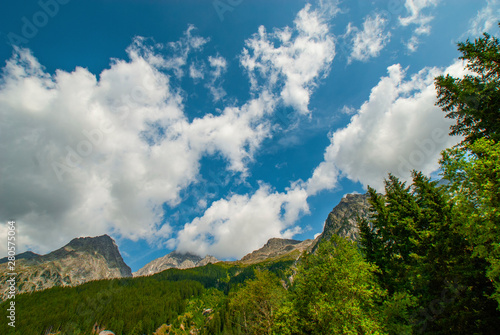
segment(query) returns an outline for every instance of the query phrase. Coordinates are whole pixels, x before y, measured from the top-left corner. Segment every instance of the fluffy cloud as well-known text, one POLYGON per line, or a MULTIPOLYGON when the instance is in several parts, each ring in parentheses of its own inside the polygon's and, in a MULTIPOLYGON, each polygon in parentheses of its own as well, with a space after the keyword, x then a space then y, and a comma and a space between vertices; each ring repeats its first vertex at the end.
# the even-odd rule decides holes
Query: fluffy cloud
POLYGON ((221 56, 214 57, 210 56, 208 58, 208 62, 211 69, 210 73, 211 81, 208 83, 206 85, 212 95, 215 102, 220 100, 224 98, 226 94, 225 90, 222 88, 220 83, 222 74, 226 71, 227 67, 227 63, 226 59, 221 56))
POLYGON ((304 115, 309 114, 308 106, 313 87, 316 85, 317 80, 328 73, 332 61, 335 55, 335 45, 324 16, 319 10, 312 10, 309 4, 299 12, 294 22, 294 28, 275 29, 272 33, 268 33, 263 26, 259 27, 258 33, 246 41, 246 46, 240 58, 242 66, 247 70, 251 81, 253 91, 258 92, 264 90, 274 91, 278 90, 281 100, 285 106, 291 106, 304 115))
MULTIPOLYGON (((184 74, 184 68, 187 63, 189 54, 201 50, 205 44, 209 42, 209 38, 205 38, 193 34, 197 29, 192 25, 189 26, 184 35, 179 41, 167 43, 167 45, 157 44, 154 47, 158 48, 167 49, 172 53, 170 57, 166 58, 156 55, 152 46, 148 48, 146 54, 149 62, 157 67, 160 66, 167 69, 173 70, 178 78, 182 77, 184 74), (153 62, 150 60, 152 59, 156 60, 153 62)), ((138 50, 144 50, 144 43, 140 43, 138 50)), ((135 40, 141 42, 145 39, 140 37, 135 40)))
POLYGON ((227 67, 227 63, 225 59, 223 57, 219 56, 215 57, 209 56, 208 59, 210 66, 213 70, 212 71, 212 76, 216 79, 218 79, 226 69, 227 67))
POLYGON ((270 126, 265 117, 269 115, 274 111, 275 103, 271 95, 264 93, 257 98, 251 100, 240 107, 226 107, 221 114, 216 115, 209 113, 202 118, 194 119, 190 124, 184 123, 179 124, 179 134, 188 138, 190 149, 199 152, 205 151, 209 154, 214 154, 218 151, 225 156, 229 162, 229 169, 236 172, 246 172, 246 162, 251 161, 255 151, 259 146, 263 139, 270 136, 270 126))
MULTIPOLYGON (((230 157, 233 163, 230 168, 240 172, 244 167, 245 158, 250 157, 257 146, 269 133, 271 124, 262 122, 256 127, 244 127, 271 114, 278 104, 294 107, 300 114, 309 115, 308 105, 310 96, 319 79, 327 74, 335 54, 334 42, 326 22, 326 16, 335 15, 338 11, 335 2, 329 2, 322 5, 319 10, 312 10, 309 4, 297 14, 293 28, 276 29, 270 34, 261 26, 257 34, 248 40, 239 61, 249 74, 252 92, 259 97, 241 108, 226 108, 222 117, 207 116, 199 126, 195 120, 192 125, 193 134, 189 138, 196 138, 198 133, 200 143, 210 148, 216 147, 230 157), (234 142, 239 143, 241 138, 247 140, 252 133, 256 142, 248 141, 239 148, 247 148, 247 151, 235 150, 234 142), (243 123, 235 129, 224 125, 237 124, 235 118, 243 123), (223 146, 233 142, 227 150, 223 146), (211 139, 212 134, 217 135, 215 140, 211 139)), ((271 237, 280 237, 290 238, 301 230, 297 227, 292 224, 304 213, 308 211, 306 190, 296 183, 284 192, 272 192, 270 187, 263 184, 252 196, 244 195, 235 195, 212 203, 202 216, 185 225, 178 234, 177 243, 177 250, 194 252, 203 255, 209 253, 221 258, 239 257, 261 246, 271 237)), ((214 68, 225 68, 225 61, 213 57, 209 64, 214 68)))
POLYGON ((429 34, 431 28, 429 24, 433 19, 433 17, 424 13, 424 9, 434 6, 438 4, 439 0, 406 0, 405 6, 409 14, 407 17, 399 17, 400 24, 404 26, 413 25, 418 25, 414 33, 418 35, 425 34, 429 34))
MULTIPOLYGON (((274 101, 265 93, 239 107, 229 107, 215 115, 208 113, 203 117, 189 122, 184 114, 182 93, 171 81, 184 71, 185 66, 172 66, 181 63, 158 54, 139 37, 128 49, 129 61, 117 60, 97 78, 86 69, 77 68, 72 72, 57 71, 54 75, 48 74, 29 51, 17 49, 6 65, 0 90, 0 111, 3 122, 0 126, 0 151, 3 158, 0 200, 3 205, 0 211, 1 219, 15 218, 19 222, 21 249, 31 247, 41 253, 56 248, 76 236, 111 233, 134 240, 141 238, 153 243, 168 238, 172 228, 161 225, 164 202, 174 206, 180 201, 179 192, 197 180, 202 155, 220 153, 227 159, 229 169, 244 173, 245 165, 268 132, 267 121, 262 119, 273 111, 274 101), (171 77, 158 69, 167 69, 175 75, 171 77)), ((193 48, 201 46, 202 41, 190 35, 188 30, 186 42, 193 48)), ((187 48, 177 43, 174 48, 181 50, 184 58, 187 48)))
POLYGON ((415 52, 418 48, 418 46, 420 42, 417 36, 413 35, 407 42, 406 45, 407 49, 411 52, 415 52))
POLYGON ((406 10, 407 8, 408 16, 404 17, 399 17, 399 21, 402 26, 417 25, 412 36, 406 45, 409 51, 412 52, 416 50, 419 42, 418 35, 429 35, 431 28, 430 23, 434 18, 434 17, 425 13, 427 8, 437 6, 439 0, 406 0, 405 5, 406 10))
POLYGON ((389 41, 391 36, 390 32, 385 33, 384 31, 388 21, 377 13, 375 16, 367 16, 363 24, 363 31, 349 24, 346 35, 348 36, 352 34, 354 35, 351 40, 352 46, 352 51, 347 62, 351 63, 353 60, 366 61, 372 57, 377 57, 381 51, 389 41))
MULTIPOLYGON (((127 50, 129 60, 113 60, 111 66, 97 76, 82 68, 69 72, 59 70, 54 74, 48 74, 29 50, 17 48, 3 71, 0 89, 0 152, 4 161, 1 168, 0 191, 0 221, 15 218, 19 224, 20 252, 29 247, 38 252, 46 252, 61 246, 73 237, 108 233, 133 240, 144 239, 155 245, 175 244, 174 229, 163 222, 165 203, 174 208, 181 201, 180 192, 199 180, 201 159, 208 155, 219 155, 225 159, 229 171, 245 176, 248 163, 265 138, 272 136, 271 116, 279 103, 292 104, 290 95, 294 90, 304 93, 297 104, 303 113, 316 80, 325 73, 333 56, 333 42, 319 13, 306 6, 295 19, 297 37, 284 38, 293 30, 286 28, 275 33, 282 36, 283 45, 276 49, 266 42, 267 36, 262 30, 247 43, 248 62, 263 66, 263 57, 273 64, 269 70, 278 76, 281 84, 272 75, 265 78, 269 82, 253 92, 252 98, 238 106, 227 106, 219 110, 206 110, 204 115, 190 121, 185 114, 185 94, 180 85, 186 73, 195 80, 206 80, 215 100, 221 99, 225 93, 218 83, 227 67, 227 61, 219 55, 200 61, 191 53, 199 52, 209 40, 195 35, 195 28, 190 26, 179 41, 163 44, 138 36, 127 50), (278 94, 271 94, 269 88, 280 87, 278 94), (276 59, 267 52, 279 54, 276 59)), ((277 232, 283 236, 292 236, 296 230, 288 230, 301 211, 308 209, 301 189, 278 193, 262 187, 253 197, 234 197, 227 201, 231 210, 242 206, 249 211, 266 199, 273 205, 261 218, 267 229, 252 246, 277 232)), ((233 210, 225 211, 222 200, 206 209, 212 215, 218 215, 238 227, 247 223, 233 210)), ((222 255, 225 244, 221 243, 216 255, 222 255)), ((201 209, 209 204, 199 203, 201 209)))
POLYGON ((158 227, 163 202, 175 203, 178 198, 178 190, 192 182, 197 174, 198 153, 183 150, 187 145, 185 138, 161 143, 161 137, 153 131, 152 125, 167 126, 183 119, 181 96, 170 89, 169 78, 149 63, 159 60, 138 56, 145 50, 138 50, 136 44, 129 49, 130 62, 117 61, 101 74, 99 80, 85 69, 77 68, 72 72, 57 71, 55 75, 49 75, 28 50, 16 50, 14 56, 7 62, 0 91, 0 111, 3 122, 0 126, 0 151, 6 160, 1 169, 2 174, 0 199, 3 205, 0 211, 1 219, 14 218, 19 222, 19 238, 22 245, 43 252, 60 246, 76 235, 94 235, 113 232, 132 239, 159 237, 168 230, 158 227), (168 156, 178 156, 176 161, 169 160, 168 156), (148 146, 148 140, 156 144, 148 146))
MULTIPOLYGON (((397 63, 388 68, 389 75, 381 79, 371 92, 369 100, 364 103, 347 126, 333 133, 330 139, 331 143, 325 151, 324 160, 315 170, 312 177, 306 183, 307 193, 312 195, 322 190, 334 188, 340 176, 344 176, 365 186, 369 185, 379 190, 383 190, 383 181, 389 171, 404 180, 409 180, 411 169, 421 170, 427 175, 437 170, 440 151, 457 143, 461 139, 448 136, 450 124, 454 121, 447 119, 441 109, 435 106, 436 94, 433 79, 444 72, 434 68, 425 68, 405 81, 406 71, 397 63)), ((464 70, 462 62, 457 62, 444 71, 455 76, 463 76, 464 70)))
POLYGON ((470 29, 468 33, 471 35, 476 36, 480 35, 484 32, 489 32, 494 27, 498 24, 499 19, 500 15, 500 2, 497 0, 487 0, 487 5, 480 10, 477 14, 476 17, 471 20, 471 25, 470 29))
POLYGON ((215 202, 206 210, 203 216, 196 218, 190 223, 185 225, 184 229, 178 233, 178 245, 177 250, 193 252, 202 255, 210 254, 222 259, 233 257, 239 258, 247 253, 259 248, 271 237, 291 238, 295 234, 300 232, 300 227, 293 225, 302 213, 308 213, 307 196, 305 190, 295 184, 284 192, 273 192, 268 185, 263 185, 252 195, 234 195, 227 199, 222 199, 215 202))
POLYGON ((204 79, 205 75, 204 72, 203 65, 195 64, 196 63, 191 63, 189 69, 189 75, 195 82, 200 79, 204 79))

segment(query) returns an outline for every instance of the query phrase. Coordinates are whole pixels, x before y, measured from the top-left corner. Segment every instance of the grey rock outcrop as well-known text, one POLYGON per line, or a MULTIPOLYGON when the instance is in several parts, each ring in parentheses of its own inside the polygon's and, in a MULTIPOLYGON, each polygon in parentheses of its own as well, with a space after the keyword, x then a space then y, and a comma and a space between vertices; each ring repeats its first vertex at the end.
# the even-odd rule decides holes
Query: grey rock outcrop
POLYGON ((275 238, 271 238, 263 247, 248 254, 243 257, 240 261, 244 263, 256 263, 271 258, 282 256, 297 250, 297 251, 302 252, 308 249, 314 241, 310 239, 303 241, 288 239, 275 238))
POLYGON ((370 215, 370 205, 368 201, 370 195, 366 194, 346 194, 341 200, 339 204, 333 208, 326 219, 323 231, 316 239, 312 249, 315 250, 319 242, 323 239, 330 239, 332 235, 336 235, 347 238, 353 241, 358 241, 359 237, 359 233, 358 218, 363 219, 369 219, 370 215))
POLYGON ((217 258, 209 255, 203 258, 197 255, 192 254, 188 253, 182 253, 175 251, 156 259, 150 262, 136 272, 133 273, 134 277, 139 276, 144 276, 151 275, 171 268, 184 269, 208 265, 206 264, 220 262, 217 258))

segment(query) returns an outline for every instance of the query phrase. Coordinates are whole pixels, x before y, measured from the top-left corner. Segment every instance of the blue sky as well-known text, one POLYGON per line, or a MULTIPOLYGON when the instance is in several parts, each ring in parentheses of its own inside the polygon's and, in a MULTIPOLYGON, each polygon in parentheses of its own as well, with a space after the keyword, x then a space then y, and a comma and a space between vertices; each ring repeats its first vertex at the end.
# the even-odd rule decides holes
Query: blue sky
POLYGON ((346 193, 365 192, 367 185, 380 189, 389 171, 408 181, 411 168, 435 175, 440 151, 460 141, 447 135, 450 122, 435 105, 434 77, 447 72, 457 77, 465 74, 455 43, 476 37, 484 30, 497 35, 500 1, 403 0, 343 1, 155 0, 45 0, 3 3, 0 17, 0 59, 3 70, 0 81, 0 153, 2 158, 0 186, 0 220, 16 219, 21 252, 29 249, 43 254, 62 246, 74 237, 110 234, 117 242, 126 261, 135 271, 151 260, 175 249, 232 260, 262 246, 270 237, 305 239, 320 233, 327 215, 346 193))

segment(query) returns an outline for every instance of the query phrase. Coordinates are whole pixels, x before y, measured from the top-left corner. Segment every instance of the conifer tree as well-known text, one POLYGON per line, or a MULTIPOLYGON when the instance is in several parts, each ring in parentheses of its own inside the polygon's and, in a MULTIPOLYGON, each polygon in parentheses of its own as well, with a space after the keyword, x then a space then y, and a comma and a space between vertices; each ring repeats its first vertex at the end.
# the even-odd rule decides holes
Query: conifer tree
POLYGON ((454 119, 458 122, 451 127, 451 135, 461 135, 465 137, 464 142, 470 144, 480 138, 490 139, 496 142, 500 139, 500 40, 484 32, 483 36, 472 42, 468 40, 458 44, 458 48, 462 55, 460 59, 466 61, 466 68, 471 72, 462 78, 455 78, 449 75, 437 77, 435 82, 438 93, 438 105, 447 113, 446 117, 454 119))

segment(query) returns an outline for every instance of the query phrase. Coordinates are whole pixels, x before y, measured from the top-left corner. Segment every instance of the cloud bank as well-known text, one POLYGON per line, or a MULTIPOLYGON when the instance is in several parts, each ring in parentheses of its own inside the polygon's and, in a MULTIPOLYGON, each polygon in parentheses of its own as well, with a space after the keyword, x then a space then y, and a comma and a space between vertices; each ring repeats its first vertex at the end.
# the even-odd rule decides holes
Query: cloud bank
MULTIPOLYGON (((250 162, 264 139, 272 136, 271 117, 278 105, 292 106, 300 113, 306 113, 310 95, 317 82, 328 70, 334 55, 334 46, 322 13, 307 6, 297 14, 293 27, 266 33, 263 28, 249 40, 240 60, 252 80, 261 80, 261 86, 253 86, 253 97, 240 105, 227 105, 221 110, 205 110, 203 116, 189 120, 185 110, 185 96, 180 83, 186 75, 197 81, 203 81, 216 102, 226 95, 220 84, 221 78, 228 65, 224 58, 216 54, 200 60, 192 55, 200 52, 210 40, 197 35, 195 27, 190 25, 179 41, 163 44, 141 37, 136 38, 127 50, 128 60, 114 59, 109 67, 97 75, 79 67, 71 72, 59 70, 52 74, 48 73, 29 50, 16 48, 2 75, 0 85, 0 152, 5 162, 1 168, 0 217, 3 221, 14 218, 19 222, 20 251, 28 248, 43 253, 59 247, 74 237, 109 233, 132 240, 144 239, 153 245, 171 244, 175 228, 164 222, 164 204, 174 208, 179 205, 181 191, 199 180, 201 158, 217 154, 225 159, 229 173, 245 176, 250 162), (276 47, 268 41, 277 37, 281 44, 276 47)), ((284 236, 292 236, 289 227, 300 211, 307 211, 307 203, 299 203, 300 190, 277 193, 263 186, 251 197, 234 197, 227 201, 231 210, 237 207, 254 208, 256 202, 270 207, 262 210, 262 219, 268 230, 252 241, 251 246, 278 233, 284 236), (258 202, 260 198, 276 200, 258 202)), ((236 226, 243 224, 239 219, 229 219, 236 226)))
POLYGON ((433 78, 445 72, 457 77, 465 74, 462 62, 458 61, 443 71, 436 68, 425 68, 406 80, 406 70, 398 64, 388 67, 388 76, 382 77, 377 85, 372 89, 369 99, 364 102, 347 126, 332 133, 329 146, 325 150, 324 159, 314 171, 312 177, 306 182, 307 194, 315 194, 325 189, 332 189, 337 185, 339 177, 345 177, 366 187, 371 186, 382 192, 387 173, 392 173, 403 180, 409 180, 411 170, 415 169, 429 175, 437 169, 441 151, 458 143, 462 139, 448 136, 449 126, 455 121, 447 119, 441 109, 436 106, 436 93, 433 78))

